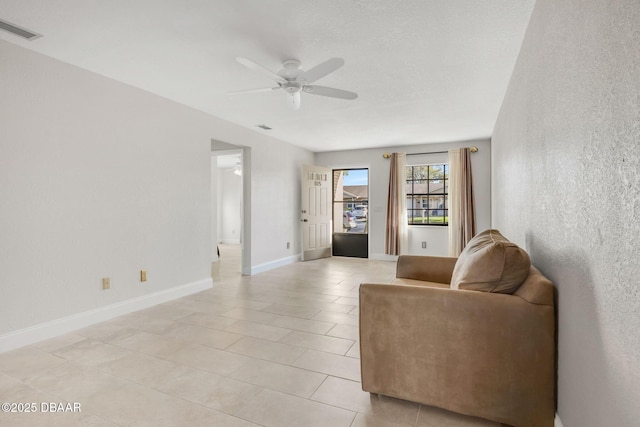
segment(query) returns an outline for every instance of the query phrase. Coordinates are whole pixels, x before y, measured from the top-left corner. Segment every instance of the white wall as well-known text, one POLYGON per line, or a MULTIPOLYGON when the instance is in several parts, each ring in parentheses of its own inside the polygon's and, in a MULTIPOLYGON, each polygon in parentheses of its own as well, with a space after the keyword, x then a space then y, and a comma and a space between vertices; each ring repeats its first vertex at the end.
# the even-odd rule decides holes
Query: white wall
POLYGON ((223 231, 222 226, 223 222, 222 217, 222 205, 223 207, 222 198, 222 170, 216 165, 215 173, 216 179, 215 186, 216 184, 216 201, 215 199, 216 219, 215 225, 217 232, 215 241, 216 243, 216 252, 217 250, 217 244, 222 242, 223 237, 223 231))
MULTIPOLYGON (((491 145, 488 140, 472 141, 404 146, 370 149, 315 153, 315 164, 337 169, 342 168, 369 168, 369 257, 375 259, 395 259, 384 254, 385 226, 389 171, 389 160, 382 157, 385 152, 419 153, 446 150, 474 145, 480 150, 472 155, 472 162, 476 207, 477 226, 480 231, 490 227, 491 179, 490 161, 491 155, 491 145)), ((409 253, 419 255, 448 256, 448 234, 447 227, 437 226, 409 226, 409 253), (427 248, 423 249, 421 245, 422 240, 427 242, 427 248)), ((447 162, 447 154, 433 154, 422 156, 408 156, 408 164, 447 162)))
POLYGON ((4 338, 14 337, 31 328, 137 299, 193 283, 210 283, 211 241, 211 138, 251 148, 255 156, 249 192, 254 207, 250 261, 264 269, 293 256, 298 248, 286 249, 286 241, 298 242, 297 213, 299 206, 300 165, 313 162, 312 153, 134 88, 0 40, 0 237, 0 352, 4 338), (102 291, 100 279, 110 275, 112 290, 102 291), (141 285, 138 270, 147 268, 149 281, 141 285))
POLYGON ((220 241, 226 243, 241 243, 242 209, 242 177, 235 174, 231 171, 227 169, 220 169, 219 178, 220 176, 220 207, 221 211, 220 220, 220 241))
POLYGON ((637 426, 640 419, 640 265, 638 258, 640 247, 640 2, 633 0, 602 1, 598 0, 538 0, 494 131, 493 142, 493 224, 510 238, 527 249, 534 263, 554 282, 558 290, 558 414, 566 427, 637 426))
POLYGON ((301 173, 303 164, 313 164, 313 154, 304 150, 283 150, 276 147, 265 150, 255 146, 252 150, 252 186, 251 191, 253 195, 251 224, 253 236, 253 240, 266 243, 252 250, 254 271, 260 271, 271 264, 275 260, 282 262, 299 258, 301 254, 301 232, 300 221, 301 189, 301 173), (287 242, 291 243, 287 250, 287 242))
POLYGON ((218 198, 219 190, 219 176, 220 172, 217 163, 217 156, 212 154, 210 165, 210 195, 211 235, 210 239, 212 252, 212 262, 217 262, 219 259, 217 253, 217 249, 221 232, 219 225, 220 221, 217 219, 221 216, 220 211, 218 198))

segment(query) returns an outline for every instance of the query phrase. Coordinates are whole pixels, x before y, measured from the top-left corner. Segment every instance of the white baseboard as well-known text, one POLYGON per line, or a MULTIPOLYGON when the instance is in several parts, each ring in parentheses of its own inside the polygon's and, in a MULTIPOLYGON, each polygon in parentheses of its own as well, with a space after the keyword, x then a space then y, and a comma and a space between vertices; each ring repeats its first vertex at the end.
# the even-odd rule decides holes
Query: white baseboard
POLYGON ((257 265, 251 267, 251 275, 253 275, 268 271, 286 265, 295 263, 301 260, 301 254, 295 255, 269 262, 257 265))
POLYGON ((190 283, 162 291, 138 297, 117 303, 83 312, 11 332, 0 336, 0 353, 11 350, 57 336, 119 316, 143 309, 212 288, 213 282, 210 277, 199 281, 190 283))
POLYGON ((369 255, 369 259, 374 260, 389 261, 393 261, 393 262, 397 261, 398 257, 397 255, 379 254, 375 254, 373 253, 369 255))
POLYGON ((559 416, 556 412, 554 422, 554 427, 564 427, 562 421, 561 421, 559 416))

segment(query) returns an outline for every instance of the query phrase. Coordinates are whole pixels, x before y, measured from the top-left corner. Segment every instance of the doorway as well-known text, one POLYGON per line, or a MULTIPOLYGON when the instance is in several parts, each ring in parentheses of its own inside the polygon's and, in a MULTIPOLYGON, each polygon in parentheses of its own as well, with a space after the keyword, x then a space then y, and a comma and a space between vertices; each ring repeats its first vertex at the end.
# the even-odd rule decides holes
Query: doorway
POLYGON ((211 166, 211 211, 212 251, 213 257, 212 271, 220 267, 218 258, 229 251, 221 250, 220 245, 227 245, 224 249, 229 249, 231 244, 236 247, 232 251, 235 264, 240 264, 238 274, 251 275, 251 228, 250 224, 251 202, 250 182, 251 168, 251 148, 238 146, 218 141, 212 139, 211 166))
POLYGON ((365 168, 353 169, 333 169, 333 197, 332 201, 333 207, 333 247, 332 252, 333 256, 368 258, 368 239, 369 217, 368 212, 369 208, 368 193, 369 170, 365 168))

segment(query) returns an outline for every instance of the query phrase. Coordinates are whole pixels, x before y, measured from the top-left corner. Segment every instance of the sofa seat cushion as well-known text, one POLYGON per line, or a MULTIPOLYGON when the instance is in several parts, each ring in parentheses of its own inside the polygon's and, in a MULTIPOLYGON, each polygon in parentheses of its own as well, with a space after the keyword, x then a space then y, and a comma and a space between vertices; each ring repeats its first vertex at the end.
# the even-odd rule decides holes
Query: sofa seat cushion
POLYGON ((444 288, 448 289, 450 286, 449 284, 434 282, 419 280, 403 278, 397 278, 392 281, 392 284, 401 285, 423 286, 428 287, 440 288, 444 288))
POLYGON ((531 264, 528 254, 522 249, 502 236, 498 230, 489 229, 479 234, 470 240, 460 255, 455 265, 452 276, 451 289, 460 289, 513 294, 529 275, 531 264))

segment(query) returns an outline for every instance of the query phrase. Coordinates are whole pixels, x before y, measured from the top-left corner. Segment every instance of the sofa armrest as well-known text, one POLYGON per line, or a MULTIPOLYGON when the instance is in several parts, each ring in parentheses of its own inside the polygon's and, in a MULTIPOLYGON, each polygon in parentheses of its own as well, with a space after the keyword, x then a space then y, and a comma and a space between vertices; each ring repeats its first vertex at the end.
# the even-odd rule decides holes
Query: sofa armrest
POLYGON ((521 298, 512 295, 403 285, 361 284, 360 289, 360 333, 362 388, 367 391, 431 405, 512 425, 525 426, 552 426, 554 414, 554 310, 552 306, 530 304, 521 298))
POLYGON ((414 256, 407 255, 403 255, 398 257, 397 266, 396 277, 433 282, 450 284, 452 274, 457 258, 455 257, 414 256))

